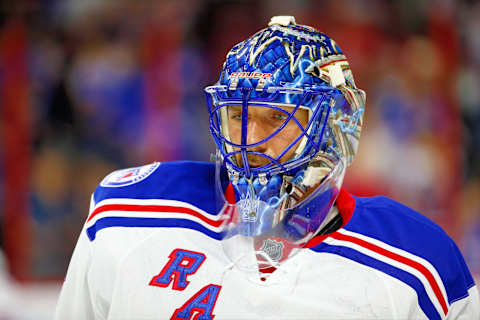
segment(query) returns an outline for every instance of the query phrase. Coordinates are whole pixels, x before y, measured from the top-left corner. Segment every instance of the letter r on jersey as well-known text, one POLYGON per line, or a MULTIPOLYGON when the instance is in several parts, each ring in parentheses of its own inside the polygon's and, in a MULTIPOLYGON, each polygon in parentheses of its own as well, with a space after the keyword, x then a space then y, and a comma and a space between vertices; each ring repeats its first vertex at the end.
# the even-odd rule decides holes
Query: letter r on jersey
POLYGON ((187 276, 195 273, 199 268, 206 258, 203 253, 195 252, 182 249, 174 249, 169 256, 169 260, 159 274, 153 277, 149 284, 149 285, 163 287, 168 287, 173 279, 173 284, 172 289, 182 291, 188 286, 187 276))

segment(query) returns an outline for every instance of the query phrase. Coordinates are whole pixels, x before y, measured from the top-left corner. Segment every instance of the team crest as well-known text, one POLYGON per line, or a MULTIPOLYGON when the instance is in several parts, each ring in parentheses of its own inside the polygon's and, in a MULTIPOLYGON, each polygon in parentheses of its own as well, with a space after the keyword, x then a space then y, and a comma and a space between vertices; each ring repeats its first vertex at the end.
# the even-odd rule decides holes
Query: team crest
POLYGON ((269 239, 267 239, 263 241, 263 245, 260 250, 261 251, 265 252, 272 260, 277 262, 282 258, 283 254, 284 244, 281 242, 269 239))
POLYGON ((257 214, 259 207, 259 203, 261 202, 257 200, 253 200, 250 193, 247 193, 245 199, 241 199, 238 203, 238 207, 241 213, 242 221, 247 222, 256 222, 257 220, 257 214))
POLYGON ((125 169, 115 171, 110 174, 104 178, 100 185, 100 186, 105 187, 121 187, 126 186, 137 183, 145 179, 150 175, 158 168, 160 164, 159 161, 151 164, 143 166, 125 169))

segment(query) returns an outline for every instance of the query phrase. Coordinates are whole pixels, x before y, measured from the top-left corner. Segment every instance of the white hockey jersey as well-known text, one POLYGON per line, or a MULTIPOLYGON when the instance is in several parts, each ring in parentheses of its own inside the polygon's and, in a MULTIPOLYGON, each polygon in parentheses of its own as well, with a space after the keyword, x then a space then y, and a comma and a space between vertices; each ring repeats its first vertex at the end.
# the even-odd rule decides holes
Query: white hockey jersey
POLYGON ((336 203, 343 220, 342 228, 333 233, 315 238, 301 251, 268 276, 246 274, 236 268, 224 255, 221 243, 220 221, 216 215, 214 193, 214 164, 191 162, 172 162, 116 171, 104 179, 93 195, 91 210, 74 251, 57 306, 56 320, 81 319, 138 320, 157 319, 394 319, 480 319, 478 291, 462 256, 454 242, 435 224, 416 212, 385 197, 361 198, 352 196, 342 190, 336 203))

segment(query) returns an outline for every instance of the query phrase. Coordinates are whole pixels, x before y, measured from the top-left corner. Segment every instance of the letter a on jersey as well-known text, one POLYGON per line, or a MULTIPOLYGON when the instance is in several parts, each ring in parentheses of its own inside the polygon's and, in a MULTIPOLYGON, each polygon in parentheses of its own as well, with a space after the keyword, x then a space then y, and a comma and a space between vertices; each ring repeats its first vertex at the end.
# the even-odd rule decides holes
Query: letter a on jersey
POLYGON ((168 287, 173 279, 173 284, 172 289, 181 291, 185 289, 190 282, 186 280, 188 276, 195 273, 204 261, 206 258, 203 253, 195 252, 182 249, 176 249, 170 253, 168 262, 159 274, 153 277, 149 284, 149 285, 163 287, 168 287))
POLYGON ((204 287, 191 298, 180 308, 176 309, 170 320, 211 320, 216 316, 212 315, 212 314, 221 286, 211 284, 204 287), (195 312, 198 314, 194 317, 195 312))

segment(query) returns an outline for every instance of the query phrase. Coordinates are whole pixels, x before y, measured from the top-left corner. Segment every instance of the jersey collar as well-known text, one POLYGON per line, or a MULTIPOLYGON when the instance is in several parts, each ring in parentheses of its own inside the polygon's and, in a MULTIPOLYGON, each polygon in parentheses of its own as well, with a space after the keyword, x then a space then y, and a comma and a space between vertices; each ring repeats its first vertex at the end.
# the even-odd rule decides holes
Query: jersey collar
MULTIPOLYGON (((342 218, 342 224, 339 229, 343 228, 350 220, 353 215, 355 208, 356 204, 355 202, 355 198, 344 189, 341 188, 335 204, 337 206, 339 214, 342 218)), ((311 239, 305 246, 307 248, 311 248, 316 246, 325 240, 330 234, 329 232, 328 234, 318 235, 311 239)))

